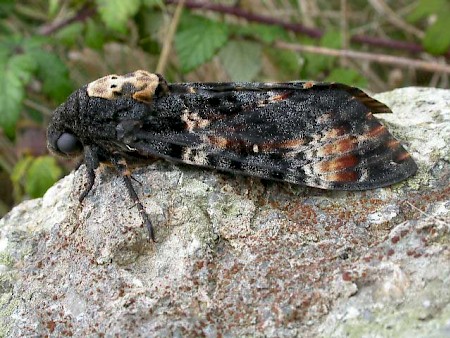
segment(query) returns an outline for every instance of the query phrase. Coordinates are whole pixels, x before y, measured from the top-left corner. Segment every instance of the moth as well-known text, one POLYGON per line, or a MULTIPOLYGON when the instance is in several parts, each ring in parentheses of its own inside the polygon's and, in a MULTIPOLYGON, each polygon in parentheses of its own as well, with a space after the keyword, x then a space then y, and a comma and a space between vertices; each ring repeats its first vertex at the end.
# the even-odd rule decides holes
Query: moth
POLYGON ((87 173, 87 183, 79 198, 81 203, 95 184, 95 169, 102 163, 110 164, 120 173, 131 199, 135 204, 148 230, 151 239, 155 239, 153 226, 133 187, 130 167, 162 159, 204 167, 324 189, 341 190, 364 190, 387 186, 405 179, 416 172, 417 166, 409 154, 373 114, 392 112, 386 105, 370 97, 359 89, 338 83, 304 82, 269 83, 169 83, 160 75, 140 70, 122 76, 109 75, 87 84, 70 95, 66 101, 56 109, 49 123, 47 134, 49 151, 68 158, 83 155, 87 173))

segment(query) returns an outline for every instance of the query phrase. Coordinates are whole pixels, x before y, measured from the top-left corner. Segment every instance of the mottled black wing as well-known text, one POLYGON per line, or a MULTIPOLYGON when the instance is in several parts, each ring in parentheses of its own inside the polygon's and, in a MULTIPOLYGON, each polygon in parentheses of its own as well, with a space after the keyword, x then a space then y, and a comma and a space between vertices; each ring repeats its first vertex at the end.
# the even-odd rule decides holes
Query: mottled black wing
MULTIPOLYGON (((404 148, 372 114, 391 112, 385 105, 371 98, 358 89, 339 84, 305 82, 283 83, 202 83, 165 85, 159 77, 159 85, 152 84, 146 94, 139 91, 137 101, 146 102, 152 106, 152 113, 131 128, 129 133, 119 138, 116 146, 133 151, 139 156, 160 157, 195 165, 326 189, 363 190, 389 185, 405 179, 416 171, 416 165, 404 148)), ((125 125, 119 125, 118 129, 128 129, 125 125)), ((135 84, 127 88, 136 88, 135 84)))

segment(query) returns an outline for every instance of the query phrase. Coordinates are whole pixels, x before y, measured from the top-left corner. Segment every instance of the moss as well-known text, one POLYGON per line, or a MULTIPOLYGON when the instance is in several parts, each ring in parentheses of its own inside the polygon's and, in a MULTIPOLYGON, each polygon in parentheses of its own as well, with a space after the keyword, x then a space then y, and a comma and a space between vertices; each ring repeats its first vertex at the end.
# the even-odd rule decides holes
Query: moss
POLYGON ((0 337, 5 337, 9 336, 9 333, 13 323, 11 317, 13 313, 19 305, 19 300, 13 297, 12 293, 3 293, 0 297, 0 337))
POLYGON ((11 255, 9 253, 5 252, 1 252, 0 255, 0 265, 3 265, 9 268, 11 268, 15 262, 11 255))

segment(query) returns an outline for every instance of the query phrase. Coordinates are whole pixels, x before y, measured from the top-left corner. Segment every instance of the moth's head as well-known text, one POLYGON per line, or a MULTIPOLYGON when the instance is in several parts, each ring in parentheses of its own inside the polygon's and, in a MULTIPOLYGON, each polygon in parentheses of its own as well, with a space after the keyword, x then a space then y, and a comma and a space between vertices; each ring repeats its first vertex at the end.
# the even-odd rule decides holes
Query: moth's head
POLYGON ((86 100, 85 99, 86 86, 71 94, 65 103, 61 104, 54 112, 47 128, 47 146, 50 151, 58 156, 67 157, 77 157, 83 153, 84 146, 80 138, 76 134, 74 126, 76 126, 80 108, 86 100))
POLYGON ((74 134, 70 132, 55 132, 50 131, 47 135, 48 137, 48 141, 47 145, 49 150, 53 153, 59 156, 64 157, 76 157, 80 156, 83 152, 84 147, 79 138, 74 134))

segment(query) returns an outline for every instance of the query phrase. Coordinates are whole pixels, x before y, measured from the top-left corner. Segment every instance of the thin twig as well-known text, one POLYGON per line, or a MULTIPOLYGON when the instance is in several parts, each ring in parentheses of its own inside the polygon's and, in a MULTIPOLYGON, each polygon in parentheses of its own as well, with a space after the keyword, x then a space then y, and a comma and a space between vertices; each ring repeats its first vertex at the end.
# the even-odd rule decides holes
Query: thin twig
POLYGON ((52 112, 52 110, 45 106, 33 101, 30 99, 25 99, 23 102, 24 105, 38 111, 44 115, 49 116, 51 116, 52 112))
POLYGON ((38 34, 46 36, 51 34, 69 25, 74 22, 84 21, 96 14, 96 9, 91 6, 91 5, 87 4, 81 8, 74 16, 64 19, 60 21, 56 21, 49 24, 43 26, 38 29, 38 34))
MULTIPOLYGON (((341 48, 344 49, 348 49, 350 44, 349 36, 348 15, 348 7, 347 0, 342 0, 340 1, 341 7, 340 13, 341 17, 340 21, 341 41, 341 48)), ((346 58, 342 58, 340 61, 341 66, 346 67, 344 66, 348 66, 348 61, 346 58)))
POLYGON ((178 4, 169 27, 166 36, 165 34, 162 50, 158 62, 156 69, 156 73, 164 73, 169 57, 170 52, 174 35, 180 19, 184 5, 184 0, 180 0, 178 4))
POLYGON ((331 56, 341 57, 345 57, 362 60, 394 65, 406 68, 411 68, 420 69, 431 72, 450 73, 450 65, 424 61, 402 57, 393 56, 382 54, 369 53, 346 50, 333 49, 324 47, 320 47, 308 45, 303 45, 288 43, 281 41, 274 42, 274 47, 285 49, 301 52, 306 52, 331 56))

